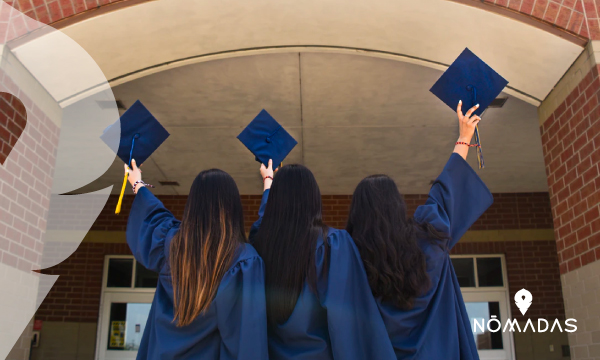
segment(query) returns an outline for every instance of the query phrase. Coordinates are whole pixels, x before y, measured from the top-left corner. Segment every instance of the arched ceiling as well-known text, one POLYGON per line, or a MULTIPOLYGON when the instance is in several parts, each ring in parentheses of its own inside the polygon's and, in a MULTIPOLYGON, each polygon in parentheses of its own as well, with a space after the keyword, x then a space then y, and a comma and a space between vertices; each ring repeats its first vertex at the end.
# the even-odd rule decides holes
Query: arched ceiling
MULTIPOLYGON (((186 193, 195 175, 202 169, 216 166, 231 173, 244 194, 261 193, 256 163, 234 136, 264 107, 273 114, 300 143, 286 161, 304 163, 314 171, 325 194, 349 194, 362 177, 374 173, 392 174, 404 193, 425 193, 447 158, 457 137, 455 115, 427 91, 463 48, 468 47, 511 82, 505 92, 510 97, 504 108, 488 110, 481 128, 487 167, 480 174, 494 192, 547 191, 536 108, 582 51, 581 46, 540 29, 503 16, 447 0, 377 0, 368 2, 355 0, 255 1, 162 0, 120 9, 61 29, 94 58, 113 88, 116 98, 128 106, 140 98, 173 135, 145 165, 146 180, 176 180, 181 187, 159 187, 158 193, 186 193)), ((81 76, 81 83, 62 83, 63 76, 81 71, 80 64, 61 54, 62 39, 53 33, 11 48, 14 53, 64 106, 94 91, 96 84, 81 76), (59 55, 64 61, 52 73, 42 67, 40 48, 48 59, 59 55)), ((123 166, 116 160, 111 169, 89 189, 119 183, 123 166)), ((469 161, 475 166, 474 153, 469 161)))
MULTIPOLYGON (((114 79, 120 83, 171 67, 212 58, 239 56, 242 51, 287 51, 279 47, 318 47, 343 48, 347 51, 371 51, 374 56, 394 57, 402 61, 418 62, 425 66, 441 68, 450 63, 467 46, 510 81, 508 92, 537 105, 549 92, 582 50, 581 46, 533 26, 487 11, 447 0, 377 0, 373 1, 353 0, 306 0, 302 1, 258 0, 253 1, 231 0, 218 2, 205 0, 161 0, 141 4, 98 16, 76 23, 61 30, 77 42, 94 58, 109 80, 114 79)), ((35 41, 15 47, 14 51, 24 63, 36 61, 35 41)), ((78 64, 65 61, 63 69, 57 69, 53 74, 59 80, 61 73, 76 71, 78 64)), ((79 87, 83 90, 94 84, 82 83, 79 87)), ((56 93, 56 99, 63 100, 65 94, 56 93)), ((60 45, 53 47, 60 53, 60 45)))

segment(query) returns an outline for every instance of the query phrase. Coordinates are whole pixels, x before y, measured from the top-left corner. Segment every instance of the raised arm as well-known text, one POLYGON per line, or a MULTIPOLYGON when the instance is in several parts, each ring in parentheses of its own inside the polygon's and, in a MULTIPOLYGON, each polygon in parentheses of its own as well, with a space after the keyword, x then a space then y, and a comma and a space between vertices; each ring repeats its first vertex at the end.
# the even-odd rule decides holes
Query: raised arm
POLYGON ((261 162, 260 173, 263 180, 263 193, 261 203, 258 214, 259 218, 252 226, 250 230, 249 237, 249 242, 252 243, 257 232, 260 227, 268 199, 269 191, 273 181, 274 172, 272 168, 272 160, 269 160, 268 167, 266 167, 261 162))
POLYGON ((461 109, 461 103, 458 104, 457 113, 459 121, 460 135, 454 150, 442 172, 432 186, 426 204, 418 208, 415 214, 415 220, 420 223, 427 222, 434 226, 437 230, 445 233, 450 236, 448 247, 451 248, 455 245, 468 229, 494 201, 492 195, 486 186, 476 173, 466 161, 469 148, 469 144, 473 136, 475 128, 481 119, 477 116, 471 116, 478 106, 473 107, 463 116, 461 109))
POLYGON ((459 101, 457 108, 457 114, 459 122, 459 138, 456 143, 454 150, 454 154, 455 153, 459 154, 464 160, 466 160, 470 146, 467 144, 470 144, 476 128, 481 119, 479 116, 475 115, 472 116, 473 112, 479 107, 479 103, 467 111, 467 113, 463 115, 462 110, 462 101, 459 101))
MULTIPOLYGON (((126 233, 127 242, 136 260, 148 269, 159 273, 163 266, 165 259, 165 251, 164 246, 166 237, 169 231, 176 231, 180 223, 148 189, 146 189, 144 184, 138 182, 134 190, 136 194, 129 216, 126 233)), ((129 170, 129 180, 132 185, 141 180, 141 172, 132 159, 132 169, 129 170)))

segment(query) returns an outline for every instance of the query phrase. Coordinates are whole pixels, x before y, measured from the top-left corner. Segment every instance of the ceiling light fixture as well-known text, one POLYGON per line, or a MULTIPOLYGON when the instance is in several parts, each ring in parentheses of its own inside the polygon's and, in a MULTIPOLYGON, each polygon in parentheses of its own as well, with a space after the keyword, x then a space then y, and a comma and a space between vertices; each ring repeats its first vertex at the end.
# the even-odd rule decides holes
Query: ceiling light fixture
POLYGON ((499 108, 503 107, 508 99, 508 97, 499 97, 495 99, 494 99, 489 106, 489 108, 499 108))
POLYGON ((163 186, 180 186, 180 184, 176 181, 165 180, 163 181, 159 181, 159 184, 163 186))

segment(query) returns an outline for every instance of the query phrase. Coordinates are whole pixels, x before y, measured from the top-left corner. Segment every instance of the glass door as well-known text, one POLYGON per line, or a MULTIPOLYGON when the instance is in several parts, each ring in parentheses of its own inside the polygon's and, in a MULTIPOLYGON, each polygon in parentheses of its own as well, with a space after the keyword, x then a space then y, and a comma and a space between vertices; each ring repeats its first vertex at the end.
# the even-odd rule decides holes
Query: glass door
POLYGON ((108 256, 105 260, 103 286, 97 335, 96 360, 135 359, 139 348, 149 314, 155 291, 158 278, 157 274, 146 269, 131 256, 108 256))
POLYGON ((104 301, 101 307, 101 321, 99 325, 99 329, 98 360, 135 359, 147 321, 150 310, 152 300, 154 295, 150 293, 106 293, 104 297, 104 301))
MULTIPOLYGON (((503 333, 503 326, 510 317, 509 296, 504 255, 452 255, 451 259, 461 290, 469 318, 469 321, 478 351, 481 360, 515 360, 512 332, 503 333), (494 319, 498 320, 502 326, 499 332, 491 332, 487 330, 487 322, 494 319), (484 330, 474 324, 475 320, 479 324, 483 324, 484 330)), ((492 321, 491 328, 496 329, 499 322, 492 321)))
MULTIPOLYGON (((463 295, 470 323, 477 348, 481 360, 513 360, 513 346, 511 332, 503 333, 502 330, 509 316, 508 306, 505 292, 475 292, 463 291, 463 295), (487 330, 488 321, 494 317, 502 324, 500 330, 496 332, 491 332, 487 330), (474 326, 474 320, 479 324, 483 324, 483 332, 479 326, 474 326)), ((498 327, 498 323, 494 322, 489 326, 494 330, 498 327)))

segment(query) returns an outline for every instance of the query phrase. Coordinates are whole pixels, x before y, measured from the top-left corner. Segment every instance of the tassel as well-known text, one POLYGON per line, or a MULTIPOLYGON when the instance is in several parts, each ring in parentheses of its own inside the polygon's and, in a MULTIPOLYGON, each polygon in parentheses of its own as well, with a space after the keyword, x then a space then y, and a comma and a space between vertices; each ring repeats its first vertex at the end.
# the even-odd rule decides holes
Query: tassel
POLYGON ((478 165, 479 169, 483 169, 485 167, 483 157, 481 146, 480 137, 479 133, 478 126, 476 126, 475 131, 475 139, 478 146, 477 147, 477 153, 478 165))
POLYGON ((115 212, 115 214, 119 214, 121 210, 123 197, 126 187, 129 171, 125 172, 125 173, 123 182, 122 187, 117 205, 115 212))

